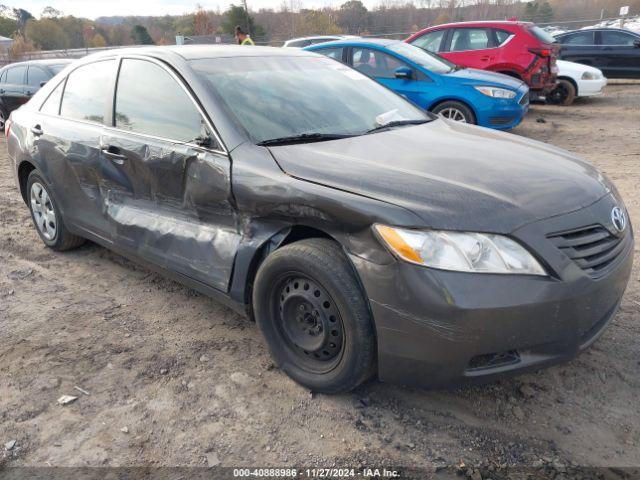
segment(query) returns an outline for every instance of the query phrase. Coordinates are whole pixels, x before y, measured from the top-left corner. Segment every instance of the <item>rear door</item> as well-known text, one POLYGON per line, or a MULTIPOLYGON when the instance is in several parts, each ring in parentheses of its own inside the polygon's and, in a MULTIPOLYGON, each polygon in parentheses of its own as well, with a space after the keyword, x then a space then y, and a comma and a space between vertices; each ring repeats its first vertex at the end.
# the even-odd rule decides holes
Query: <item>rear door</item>
POLYGON ((100 180, 111 237, 118 246, 166 269, 178 272, 223 291, 227 291, 232 267, 240 237, 231 198, 230 160, 208 121, 182 79, 167 64, 148 58, 124 57, 121 61, 116 88, 112 126, 106 129, 100 141, 104 159, 111 167, 100 180))
POLYGON ((103 125, 109 114, 109 100, 113 86, 116 62, 113 58, 79 66, 57 85, 42 105, 29 131, 46 178, 50 183, 67 221, 103 238, 107 233, 107 227, 103 211, 102 197, 97 180, 102 176, 102 170, 111 166, 103 161, 99 147, 103 125))
POLYGON ((560 40, 561 46, 560 55, 560 59, 593 66, 600 69, 603 65, 603 50, 596 44, 595 31, 591 30, 586 30, 577 32, 564 36, 560 40))
POLYGON ((451 29, 446 44, 445 51, 447 52, 444 56, 453 63, 472 68, 485 69, 491 66, 496 60, 497 54, 494 35, 491 28, 484 28, 467 27, 463 28, 455 28, 451 29))
POLYGON ((25 95, 30 99, 52 76, 48 69, 42 67, 37 65, 32 64, 28 66, 27 75, 26 85, 25 90, 25 95))
POLYGON ((624 78, 640 78, 640 49, 635 43, 640 41, 640 37, 636 36, 632 34, 616 30, 602 30, 597 32, 597 41, 602 52, 602 56, 605 76, 624 78))
POLYGON ((9 113, 28 101, 28 98, 25 94, 25 89, 27 66, 25 65, 18 65, 7 68, 5 82, 0 85, 0 96, 5 107, 6 113, 9 113))

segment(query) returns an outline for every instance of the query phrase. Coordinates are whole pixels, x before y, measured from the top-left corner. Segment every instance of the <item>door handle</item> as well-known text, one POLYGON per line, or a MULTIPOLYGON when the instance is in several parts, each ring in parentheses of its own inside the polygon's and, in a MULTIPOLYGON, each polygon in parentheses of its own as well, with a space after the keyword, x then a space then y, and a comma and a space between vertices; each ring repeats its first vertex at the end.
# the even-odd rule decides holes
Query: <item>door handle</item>
POLYGON ((127 157, 121 153, 119 148, 114 146, 101 146, 101 150, 104 155, 115 163, 120 165, 124 164, 127 157))
POLYGON ((485 57, 481 57, 480 60, 483 61, 487 61, 491 60, 491 57, 487 56, 483 56, 485 57))
POLYGON ((30 129, 33 134, 37 136, 39 136, 43 134, 44 133, 40 125, 38 124, 39 125, 35 125, 30 129))

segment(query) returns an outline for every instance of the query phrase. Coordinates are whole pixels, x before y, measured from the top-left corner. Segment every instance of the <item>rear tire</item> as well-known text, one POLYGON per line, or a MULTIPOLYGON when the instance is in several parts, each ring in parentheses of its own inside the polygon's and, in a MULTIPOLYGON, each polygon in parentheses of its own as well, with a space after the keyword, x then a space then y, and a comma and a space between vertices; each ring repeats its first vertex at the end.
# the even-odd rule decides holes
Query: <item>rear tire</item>
POLYGON ((57 251, 64 251, 79 247, 85 242, 84 238, 75 235, 69 232, 65 225, 60 211, 45 181, 37 170, 33 170, 29 175, 27 183, 27 199, 33 222, 40 237, 47 247, 57 251))
POLYGON ((556 87, 546 97, 548 103, 554 105, 569 106, 574 102, 577 93, 576 88, 571 81, 564 79, 559 79, 556 87))
POLYGON ((284 372, 296 382, 316 392, 335 393, 350 391, 369 378, 375 370, 375 335, 367 301, 356 276, 340 246, 331 240, 316 238, 296 242, 282 247, 267 257, 257 272, 253 292, 253 308, 257 324, 266 340, 275 363, 284 372))
POLYGON ((458 121, 463 123, 476 124, 476 119, 474 113, 468 106, 461 102, 455 101, 446 101, 439 104, 431 110, 434 113, 442 116, 453 121, 458 121))
POLYGON ((5 125, 8 118, 8 115, 4 107, 0 105, 0 132, 4 132, 5 128, 5 125))

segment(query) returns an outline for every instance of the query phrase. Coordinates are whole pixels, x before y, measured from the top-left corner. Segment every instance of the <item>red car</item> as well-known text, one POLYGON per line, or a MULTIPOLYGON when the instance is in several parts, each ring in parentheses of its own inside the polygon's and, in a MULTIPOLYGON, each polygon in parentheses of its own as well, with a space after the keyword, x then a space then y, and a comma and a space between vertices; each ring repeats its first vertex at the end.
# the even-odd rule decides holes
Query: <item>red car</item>
POLYGON ((526 82, 534 95, 543 96, 555 87, 557 74, 556 59, 560 49, 552 36, 532 23, 515 21, 482 21, 445 24, 424 29, 412 35, 405 41, 426 50, 439 54, 452 62, 462 66, 499 72, 518 78, 526 82))

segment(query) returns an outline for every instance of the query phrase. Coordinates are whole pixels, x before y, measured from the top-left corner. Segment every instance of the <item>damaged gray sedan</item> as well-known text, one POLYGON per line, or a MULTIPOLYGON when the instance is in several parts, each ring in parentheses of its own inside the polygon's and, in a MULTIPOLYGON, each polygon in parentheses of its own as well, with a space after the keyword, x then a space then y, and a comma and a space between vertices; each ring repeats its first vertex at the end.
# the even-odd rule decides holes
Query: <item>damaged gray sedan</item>
POLYGON ((615 314, 630 275, 634 240, 626 209, 614 186, 588 163, 564 151, 526 139, 434 117, 349 67, 316 54, 292 49, 196 46, 113 50, 89 56, 65 69, 11 116, 6 132, 15 179, 42 241, 56 251, 78 247, 87 239, 145 264, 256 319, 277 365, 294 380, 320 393, 348 391, 376 374, 383 381, 442 388, 537 368, 570 359, 597 339, 615 314))

